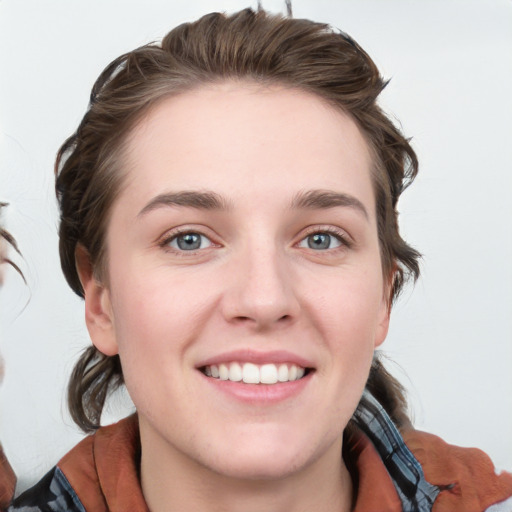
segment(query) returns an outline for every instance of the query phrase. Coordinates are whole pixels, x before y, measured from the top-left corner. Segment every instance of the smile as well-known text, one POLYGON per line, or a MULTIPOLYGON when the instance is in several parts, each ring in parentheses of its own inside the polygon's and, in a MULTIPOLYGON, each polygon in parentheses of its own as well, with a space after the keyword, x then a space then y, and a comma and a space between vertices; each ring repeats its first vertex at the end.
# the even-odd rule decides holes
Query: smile
POLYGON ((248 362, 243 363, 237 362, 214 364, 205 366, 201 370, 206 376, 224 381, 241 382, 248 384, 263 384, 270 385, 280 383, 295 381, 301 379, 308 373, 308 369, 294 364, 289 364, 285 363, 279 364, 268 363, 259 365, 248 362))

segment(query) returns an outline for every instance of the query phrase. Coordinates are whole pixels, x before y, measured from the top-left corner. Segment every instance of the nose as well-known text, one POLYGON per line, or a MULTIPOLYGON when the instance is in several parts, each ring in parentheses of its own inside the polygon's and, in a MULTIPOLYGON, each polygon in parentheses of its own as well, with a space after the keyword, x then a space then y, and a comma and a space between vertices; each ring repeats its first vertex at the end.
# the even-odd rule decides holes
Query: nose
POLYGON ((251 249, 249 247, 230 263, 228 271, 229 276, 222 301, 222 309, 224 317, 230 323, 245 324, 255 330, 263 330, 290 323, 297 318, 300 307, 293 277, 293 271, 289 262, 284 254, 274 247, 264 249, 260 247, 251 249))

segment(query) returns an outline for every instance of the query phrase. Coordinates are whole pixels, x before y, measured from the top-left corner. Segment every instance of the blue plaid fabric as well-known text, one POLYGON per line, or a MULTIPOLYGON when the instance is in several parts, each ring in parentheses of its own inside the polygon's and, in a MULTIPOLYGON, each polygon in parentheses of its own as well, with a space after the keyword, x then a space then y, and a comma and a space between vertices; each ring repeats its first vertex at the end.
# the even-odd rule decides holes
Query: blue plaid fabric
POLYGON ((390 476, 402 502, 402 511, 407 512, 430 512, 434 502, 440 492, 439 488, 428 483, 425 479, 421 466, 407 447, 397 429, 381 405, 369 392, 365 390, 358 407, 354 415, 354 419, 357 425, 369 438, 377 450, 390 476))
POLYGON ((41 481, 33 487, 22 494, 16 499, 11 507, 7 509, 7 512, 86 512, 75 492, 66 478, 59 468, 55 467, 43 477, 41 481))

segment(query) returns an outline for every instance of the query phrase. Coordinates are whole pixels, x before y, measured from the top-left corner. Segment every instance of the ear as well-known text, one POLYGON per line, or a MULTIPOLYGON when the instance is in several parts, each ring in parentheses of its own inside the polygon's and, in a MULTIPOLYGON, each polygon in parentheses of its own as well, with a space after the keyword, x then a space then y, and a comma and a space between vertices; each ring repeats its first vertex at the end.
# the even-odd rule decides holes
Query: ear
POLYGON ((85 315, 86 323, 92 342, 99 351, 108 356, 112 356, 118 354, 118 348, 116 339, 110 295, 108 288, 96 278, 88 251, 82 245, 77 245, 75 252, 75 262, 78 274, 84 291, 85 307, 85 315))
POLYGON ((386 338, 389 328, 392 298, 391 295, 391 291, 393 287, 395 273, 394 270, 384 284, 384 289, 378 314, 378 322, 376 332, 374 347, 377 348, 383 343, 386 338))

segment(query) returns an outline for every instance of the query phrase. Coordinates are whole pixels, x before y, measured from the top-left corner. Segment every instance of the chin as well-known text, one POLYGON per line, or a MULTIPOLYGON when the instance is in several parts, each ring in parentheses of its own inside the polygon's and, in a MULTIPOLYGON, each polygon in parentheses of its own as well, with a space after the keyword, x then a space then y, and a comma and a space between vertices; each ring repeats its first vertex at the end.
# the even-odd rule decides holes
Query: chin
POLYGON ((225 450, 219 450, 216 454, 210 453, 208 466, 212 470, 227 477, 245 480, 276 480, 285 478, 307 467, 314 455, 311 451, 311 440, 303 440, 309 442, 299 443, 293 442, 289 435, 270 439, 259 436, 251 436, 242 443, 231 442, 225 450))
POLYGON ((238 458, 224 465, 214 465, 217 467, 210 467, 213 471, 226 477, 236 479, 248 481, 264 481, 268 480, 275 481, 285 479, 299 471, 307 465, 303 461, 295 459, 287 460, 279 460, 277 456, 267 457, 263 460, 261 456, 257 458, 241 460, 238 458))

